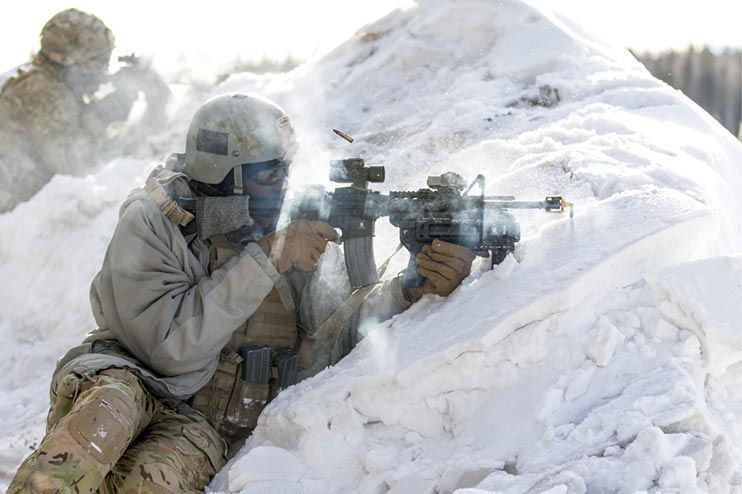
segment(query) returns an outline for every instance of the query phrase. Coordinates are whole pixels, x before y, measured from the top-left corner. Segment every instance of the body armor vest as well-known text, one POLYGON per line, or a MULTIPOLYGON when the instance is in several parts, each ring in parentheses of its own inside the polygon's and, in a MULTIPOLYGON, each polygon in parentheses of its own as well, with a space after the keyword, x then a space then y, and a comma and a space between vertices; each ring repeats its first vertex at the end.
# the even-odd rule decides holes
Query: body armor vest
MULTIPOLYGON (((257 420, 264 407, 280 390, 296 382, 296 352, 299 340, 296 309, 285 309, 277 289, 273 288, 260 306, 245 323, 236 328, 229 342, 221 352, 218 367, 212 379, 189 400, 190 406, 204 414, 229 443, 234 443, 248 437, 257 424, 257 420)), ((224 238, 213 238, 210 254, 210 273, 220 267, 242 250, 241 246, 230 243, 224 238)))

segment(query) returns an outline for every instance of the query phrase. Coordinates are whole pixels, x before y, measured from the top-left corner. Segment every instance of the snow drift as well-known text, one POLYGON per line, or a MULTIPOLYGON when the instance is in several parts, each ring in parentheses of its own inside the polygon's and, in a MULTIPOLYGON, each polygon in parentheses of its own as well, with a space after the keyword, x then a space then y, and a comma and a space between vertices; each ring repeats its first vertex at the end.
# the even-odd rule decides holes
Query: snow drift
MULTIPOLYGON (((453 170, 470 179, 481 172, 487 178, 487 194, 511 194, 527 200, 558 192, 577 204, 574 220, 533 212, 518 212, 524 236, 514 255, 492 271, 477 270, 447 299, 429 296, 390 321, 366 328, 367 336, 347 359, 281 394, 264 412, 257 430, 238 456, 219 473, 210 487, 217 492, 444 494, 527 493, 742 492, 742 407, 742 256, 742 145, 687 98, 651 77, 628 53, 607 46, 579 26, 518 1, 422 0, 414 8, 395 12, 369 26, 328 55, 282 76, 234 75, 213 91, 258 91, 278 100, 292 116, 302 143, 292 178, 293 184, 323 182, 329 158, 356 156, 387 167, 387 180, 378 190, 421 188, 427 176, 453 170), (357 138, 351 146, 331 134, 336 127, 357 138)), ((0 263, 5 281, 0 288, 0 333, 7 343, 0 351, 2 439, 0 482, 8 482, 19 461, 42 436, 48 382, 54 359, 92 327, 86 296, 88 283, 98 268, 121 201, 162 154, 119 158, 85 178, 57 177, 30 201, 1 217, 0 263)), ((185 101, 172 129, 155 139, 156 148, 182 149, 187 121, 205 96, 185 101)), ((397 231, 379 221, 377 246, 380 259, 397 243, 397 231)), ((391 265, 400 269, 407 260, 399 253, 391 265)))

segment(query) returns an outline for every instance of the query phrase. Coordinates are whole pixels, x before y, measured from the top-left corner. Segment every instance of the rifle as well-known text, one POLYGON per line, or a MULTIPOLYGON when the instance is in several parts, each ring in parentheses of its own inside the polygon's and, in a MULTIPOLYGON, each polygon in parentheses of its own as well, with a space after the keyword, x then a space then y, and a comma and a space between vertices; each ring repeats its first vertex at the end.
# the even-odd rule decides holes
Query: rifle
POLYGON ((378 279, 373 250, 373 238, 376 218, 389 217, 391 224, 399 228, 401 242, 411 255, 402 282, 407 287, 421 286, 424 280, 417 272, 415 256, 421 251, 423 246, 437 239, 466 247, 475 252, 489 252, 492 265, 500 264, 520 239, 520 225, 509 210, 518 209, 541 209, 551 213, 563 213, 568 206, 572 217, 572 205, 561 196, 547 196, 544 201, 517 201, 513 196, 484 196, 485 178, 479 174, 469 186, 460 175, 452 172, 427 178, 428 188, 415 191, 395 191, 385 194, 369 189, 369 183, 382 183, 385 178, 384 166, 366 166, 363 159, 352 158, 331 161, 330 180, 337 183, 349 183, 348 187, 338 187, 332 192, 326 192, 322 186, 309 186, 294 200, 289 214, 292 221, 298 219, 322 220, 341 230, 346 264, 353 290, 376 283, 378 279), (478 195, 469 195, 474 185, 480 188, 478 195))
POLYGON ((144 71, 148 70, 151 64, 151 59, 139 56, 133 52, 127 55, 118 56, 116 60, 124 66, 120 70, 140 71, 144 71))

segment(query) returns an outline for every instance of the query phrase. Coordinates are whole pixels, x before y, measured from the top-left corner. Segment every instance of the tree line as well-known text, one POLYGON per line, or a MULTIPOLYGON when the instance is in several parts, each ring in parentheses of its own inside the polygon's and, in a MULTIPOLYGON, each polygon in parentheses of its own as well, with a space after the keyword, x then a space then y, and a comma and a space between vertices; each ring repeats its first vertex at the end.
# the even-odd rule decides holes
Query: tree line
POLYGON ((714 52, 705 46, 699 50, 691 45, 685 52, 667 51, 657 54, 650 53, 634 54, 648 69, 652 74, 685 94, 696 102, 719 121, 727 129, 736 136, 742 138, 740 124, 742 120, 742 49, 726 49, 720 52, 714 52))

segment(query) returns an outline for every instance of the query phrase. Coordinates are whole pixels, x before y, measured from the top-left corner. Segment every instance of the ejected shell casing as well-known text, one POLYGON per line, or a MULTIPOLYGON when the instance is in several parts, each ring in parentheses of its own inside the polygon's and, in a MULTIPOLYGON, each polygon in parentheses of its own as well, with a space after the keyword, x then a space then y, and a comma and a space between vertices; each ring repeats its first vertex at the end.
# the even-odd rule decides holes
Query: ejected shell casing
POLYGON ((333 129, 334 134, 335 133, 350 143, 351 143, 355 140, 352 137, 337 129, 333 129))

